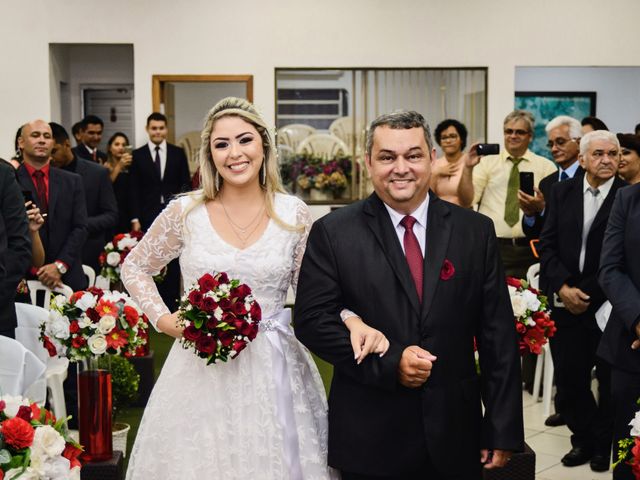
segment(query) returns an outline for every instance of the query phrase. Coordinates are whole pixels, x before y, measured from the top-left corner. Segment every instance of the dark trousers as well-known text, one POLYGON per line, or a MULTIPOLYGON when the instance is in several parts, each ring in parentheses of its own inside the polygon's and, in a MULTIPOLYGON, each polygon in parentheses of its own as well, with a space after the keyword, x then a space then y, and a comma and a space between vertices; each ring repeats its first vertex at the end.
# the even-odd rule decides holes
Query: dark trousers
MULTIPOLYGON (((629 373, 612 366, 611 379, 612 396, 614 415, 613 446, 613 458, 617 461, 618 441, 630 437, 630 428, 629 423, 639 408, 636 402, 640 397, 640 373, 629 373)), ((634 480, 634 476, 631 472, 631 466, 621 463, 615 469, 613 475, 613 480, 634 480)))
POLYGON ((163 281, 157 285, 160 294, 164 302, 172 313, 177 310, 180 292, 180 269, 178 259, 173 259, 167 266, 167 273, 163 281))
MULTIPOLYGON (((572 433, 571 442, 574 447, 581 447, 605 456, 610 453, 613 425, 613 419, 610 390, 611 386, 611 368, 596 356, 596 351, 602 332, 593 325, 585 326, 583 321, 573 326, 557 325, 557 331, 550 341, 554 364, 554 370, 558 394, 557 399, 559 409, 572 433), (598 384, 599 402, 595 399, 591 390, 592 370, 595 365, 598 384)), ((565 311, 556 313, 557 317, 563 315, 572 315, 565 311)))
POLYGON ((482 466, 479 462, 474 466, 469 466, 466 472, 453 474, 439 471, 433 464, 429 458, 427 458, 424 465, 417 470, 408 472, 399 473, 389 476, 384 476, 366 475, 351 472, 341 471, 341 476, 342 480, 480 480, 482 477, 482 466))

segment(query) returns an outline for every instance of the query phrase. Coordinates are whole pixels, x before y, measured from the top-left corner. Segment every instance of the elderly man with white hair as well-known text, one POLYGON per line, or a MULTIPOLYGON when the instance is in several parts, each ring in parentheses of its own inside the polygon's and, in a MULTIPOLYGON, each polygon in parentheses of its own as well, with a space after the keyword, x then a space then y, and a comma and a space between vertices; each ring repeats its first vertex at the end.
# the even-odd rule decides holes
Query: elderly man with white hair
POLYGON ((580 142, 579 163, 585 171, 583 176, 557 183, 552 189, 546 203, 545 221, 541 236, 541 263, 540 286, 551 302, 557 331, 550 343, 554 361, 559 408, 572 432, 572 449, 561 459, 564 466, 571 467, 590 462, 591 470, 604 471, 609 469, 613 420, 610 397, 610 367, 595 355, 602 333, 596 324, 595 313, 606 300, 597 278, 604 234, 616 191, 627 183, 616 176, 620 155, 620 147, 617 137, 609 131, 598 131, 586 133, 580 142), (595 365, 599 385, 599 397, 597 402, 591 391, 591 371, 595 365))

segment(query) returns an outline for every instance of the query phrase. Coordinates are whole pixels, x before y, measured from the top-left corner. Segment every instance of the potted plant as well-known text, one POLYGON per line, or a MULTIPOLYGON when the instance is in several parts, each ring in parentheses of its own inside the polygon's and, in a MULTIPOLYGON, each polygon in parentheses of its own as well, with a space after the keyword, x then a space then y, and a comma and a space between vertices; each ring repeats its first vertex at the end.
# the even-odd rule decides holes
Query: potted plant
POLYGON ((108 358, 102 358, 100 361, 103 367, 109 369, 111 373, 112 393, 112 420, 113 450, 120 450, 126 458, 127 441, 128 433, 130 429, 130 425, 126 423, 117 422, 117 415, 125 408, 131 405, 138 398, 138 390, 140 377, 131 363, 127 358, 121 356, 113 355, 108 358))

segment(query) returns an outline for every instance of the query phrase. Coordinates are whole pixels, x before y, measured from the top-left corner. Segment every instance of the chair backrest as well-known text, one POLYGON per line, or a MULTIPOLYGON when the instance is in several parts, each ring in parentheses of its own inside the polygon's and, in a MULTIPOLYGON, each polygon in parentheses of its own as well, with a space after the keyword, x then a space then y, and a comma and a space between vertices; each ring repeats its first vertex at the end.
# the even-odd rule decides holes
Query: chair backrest
POLYGON ((300 142, 297 152, 301 154, 310 154, 320 156, 329 159, 335 157, 339 154, 345 155, 349 155, 350 152, 346 144, 340 139, 334 135, 330 134, 312 134, 300 142))
POLYGON ((93 287, 95 284, 96 274, 95 270, 91 267, 83 264, 82 267, 84 273, 88 280, 88 287, 93 287))
POLYGON ((364 144, 365 127, 360 123, 356 123, 354 133, 354 121, 352 116, 345 116, 337 119, 332 122, 329 128, 330 133, 341 139, 346 144, 350 151, 353 151, 355 145, 356 154, 361 153, 364 148, 363 142, 364 144))
POLYGON ((526 275, 526 279, 529 284, 532 288, 539 289, 539 281, 540 263, 535 263, 530 266, 528 270, 526 275))
POLYGON ((190 176, 193 176, 197 170, 199 165, 198 162, 199 153, 201 142, 201 133, 197 131, 192 131, 184 134, 177 140, 176 144, 184 149, 188 160, 190 176))
POLYGON ((40 334, 40 325, 49 320, 49 312, 44 308, 33 305, 20 303, 15 304, 17 323, 17 327, 15 330, 15 339, 21 343, 26 348, 33 353, 47 365, 50 357, 39 338, 40 334))
POLYGON ((34 354, 27 349, 18 341, 4 336, 0 336, 0 390, 1 394, 20 395, 24 396, 37 403, 43 403, 46 398, 46 382, 45 377, 46 365, 34 354))
POLYGON ((286 145, 296 152, 298 146, 302 140, 312 134, 316 133, 316 129, 314 127, 304 124, 291 124, 280 128, 277 132, 277 143, 286 145))
POLYGON ((62 287, 57 287, 52 290, 47 287, 39 281, 35 280, 28 280, 27 282, 30 294, 31 302, 33 305, 37 305, 37 291, 44 291, 44 302, 41 306, 47 310, 51 309, 50 308, 50 304, 52 291, 56 293, 59 293, 64 295, 68 298, 72 297, 73 291, 70 287, 66 285, 62 285, 62 287))

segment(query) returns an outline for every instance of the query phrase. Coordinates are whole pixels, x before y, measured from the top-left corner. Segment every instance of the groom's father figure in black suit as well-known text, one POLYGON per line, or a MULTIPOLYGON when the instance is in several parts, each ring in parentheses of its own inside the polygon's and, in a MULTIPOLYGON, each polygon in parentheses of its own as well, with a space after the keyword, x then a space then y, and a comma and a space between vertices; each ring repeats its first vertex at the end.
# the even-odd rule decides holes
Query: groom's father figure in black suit
MULTIPOLYGON (((133 151, 133 156, 130 172, 132 224, 132 230, 147 230, 168 202, 177 194, 190 189, 190 178, 187 158, 183 149, 166 141, 168 131, 166 118, 162 113, 153 112, 147 119, 146 131, 149 137, 148 143, 133 151)), ((176 259, 168 264, 168 270, 165 279, 158 287, 160 294, 167 305, 173 312, 177 306, 176 302, 179 292, 179 266, 176 259)))
POLYGON ((371 124, 367 140, 366 164, 376 191, 369 198, 340 209, 316 222, 311 231, 299 279, 295 312, 296 336, 314 352, 335 366, 329 401, 329 464, 342 471, 342 479, 478 479, 481 475, 481 461, 489 468, 504 466, 512 452, 523 449, 523 431, 520 369, 514 320, 491 219, 444 201, 428 191, 435 153, 428 126, 420 113, 402 111, 380 117, 371 124), (383 333, 391 343, 385 356, 369 355, 359 364, 354 359, 350 336, 340 317, 344 309, 357 313, 365 323, 383 333), (474 337, 478 345, 481 375, 477 373, 474 357, 474 337))

